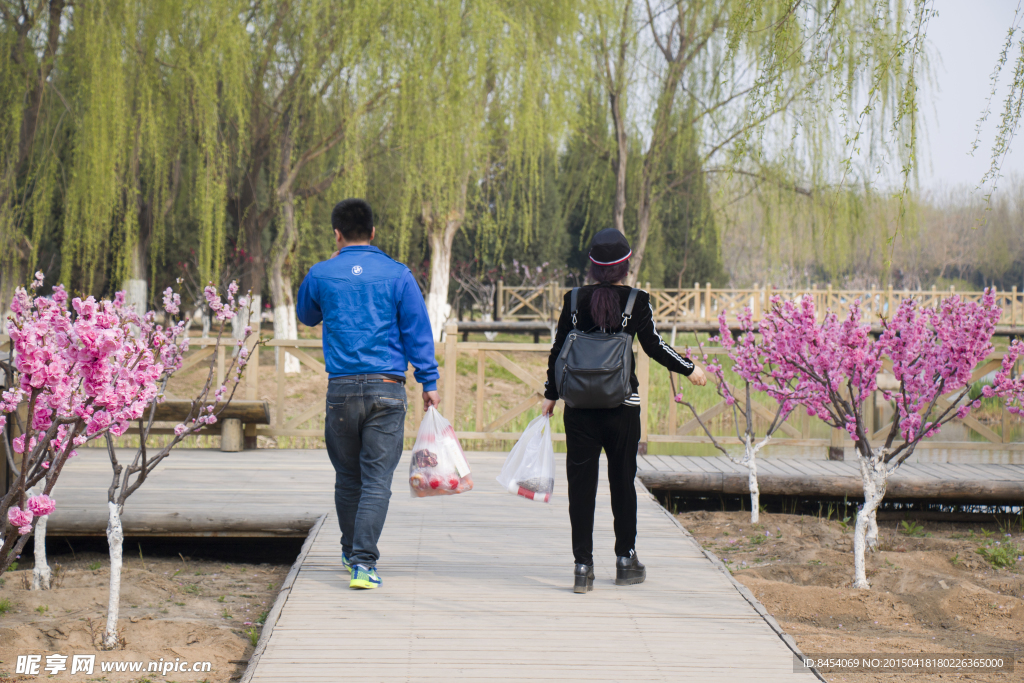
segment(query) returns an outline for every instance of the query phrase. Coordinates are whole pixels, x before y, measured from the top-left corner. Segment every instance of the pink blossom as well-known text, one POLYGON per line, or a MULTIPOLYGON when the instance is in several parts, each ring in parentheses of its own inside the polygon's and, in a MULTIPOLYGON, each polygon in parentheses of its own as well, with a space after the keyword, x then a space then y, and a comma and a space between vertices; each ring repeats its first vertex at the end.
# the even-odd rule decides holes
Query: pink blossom
POLYGON ((18 507, 11 506, 8 511, 8 520, 12 526, 21 527, 31 524, 33 519, 33 512, 27 509, 23 510, 18 507))
POLYGON ((27 502, 29 510, 37 516, 45 516, 51 514, 55 508, 55 500, 44 494, 30 497, 27 502))
POLYGON ((32 524, 28 524, 18 528, 19 535, 26 535, 32 532, 32 524))

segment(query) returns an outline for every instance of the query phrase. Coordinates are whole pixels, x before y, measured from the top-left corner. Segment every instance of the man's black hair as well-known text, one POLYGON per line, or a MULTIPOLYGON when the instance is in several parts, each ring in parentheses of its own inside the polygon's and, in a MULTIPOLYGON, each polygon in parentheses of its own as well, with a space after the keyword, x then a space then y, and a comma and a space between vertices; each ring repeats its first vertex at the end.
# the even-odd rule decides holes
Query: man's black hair
POLYGON ((332 211, 331 218, 332 228, 340 232, 347 241, 368 240, 372 235, 374 225, 372 208, 366 201, 358 198, 350 198, 337 203, 332 211))

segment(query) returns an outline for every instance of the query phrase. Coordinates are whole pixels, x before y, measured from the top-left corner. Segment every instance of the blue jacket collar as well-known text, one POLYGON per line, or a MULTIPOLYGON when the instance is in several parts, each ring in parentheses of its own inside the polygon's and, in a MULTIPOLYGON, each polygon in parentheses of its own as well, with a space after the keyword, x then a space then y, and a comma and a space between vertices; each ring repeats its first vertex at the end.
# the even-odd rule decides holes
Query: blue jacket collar
POLYGON ((340 253, 343 254, 350 251, 374 251, 381 252, 376 246, 370 245, 351 245, 343 248, 340 253))

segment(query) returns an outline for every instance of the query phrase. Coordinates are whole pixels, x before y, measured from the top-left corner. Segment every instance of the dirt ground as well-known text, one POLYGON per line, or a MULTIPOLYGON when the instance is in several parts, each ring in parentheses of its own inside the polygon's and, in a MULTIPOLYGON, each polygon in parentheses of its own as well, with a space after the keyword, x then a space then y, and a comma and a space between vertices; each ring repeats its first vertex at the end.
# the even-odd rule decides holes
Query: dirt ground
POLYGON ((66 670, 55 675, 52 680, 122 683, 183 683, 188 682, 227 683, 241 676, 267 614, 288 571, 289 564, 247 564, 163 557, 136 557, 126 545, 122 586, 120 627, 124 648, 107 653, 96 646, 105 623, 109 573, 107 556, 95 552, 57 558, 61 566, 51 591, 30 591, 31 569, 18 569, 0 578, 0 683, 47 679, 51 677, 41 669, 39 677, 15 675, 17 655, 41 654, 44 668, 47 654, 67 655, 66 670), (149 661, 212 662, 209 673, 170 672, 165 675, 145 673, 149 661), (70 675, 72 654, 96 654, 94 675, 70 675), (101 673, 100 662, 143 661, 143 673, 101 673))
POLYGON ((978 524, 880 521, 880 552, 868 553, 867 566, 871 590, 853 590, 852 519, 846 523, 809 516, 762 513, 760 525, 749 524, 749 512, 695 512, 679 513, 678 518, 700 543, 726 563, 739 581, 748 587, 806 654, 910 654, 914 653, 1007 654, 1016 658, 1014 673, 964 674, 825 674, 826 680, 838 682, 956 680, 1007 682, 1024 680, 1024 560, 1016 559, 1024 550, 1024 536, 1019 523, 1012 529, 978 524), (1010 568, 995 568, 978 550, 1010 562, 1010 568))

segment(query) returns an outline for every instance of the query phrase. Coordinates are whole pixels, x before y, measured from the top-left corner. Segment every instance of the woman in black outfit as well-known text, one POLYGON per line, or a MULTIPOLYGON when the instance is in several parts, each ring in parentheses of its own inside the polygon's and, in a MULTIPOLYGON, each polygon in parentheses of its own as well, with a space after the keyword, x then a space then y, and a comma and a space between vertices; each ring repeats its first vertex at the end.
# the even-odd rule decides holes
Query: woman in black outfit
MULTIPOLYGON (((647 572, 635 553, 637 499, 634 484, 641 419, 634 358, 630 374, 632 395, 620 406, 604 409, 565 408, 564 419, 567 447, 566 463, 573 552, 575 560, 575 592, 582 593, 592 590, 594 577, 593 562, 593 529, 600 454, 603 447, 608 459, 608 472, 616 542, 616 585, 629 585, 644 582, 647 572)), ((662 340, 655 328, 649 293, 639 290, 631 316, 623 329, 623 314, 631 288, 620 283, 626 278, 631 250, 625 237, 612 227, 598 233, 593 239, 590 250, 590 279, 598 284, 581 287, 578 296, 577 329, 584 331, 603 330, 609 333, 624 331, 639 339, 644 352, 671 371, 687 376, 694 385, 705 385, 705 375, 693 362, 681 356, 662 340)), ((550 416, 559 397, 555 380, 555 364, 567 335, 573 328, 569 292, 565 296, 554 343, 550 352, 543 413, 550 416)))

